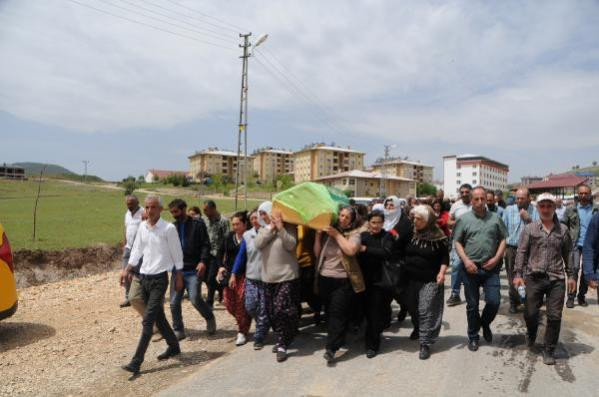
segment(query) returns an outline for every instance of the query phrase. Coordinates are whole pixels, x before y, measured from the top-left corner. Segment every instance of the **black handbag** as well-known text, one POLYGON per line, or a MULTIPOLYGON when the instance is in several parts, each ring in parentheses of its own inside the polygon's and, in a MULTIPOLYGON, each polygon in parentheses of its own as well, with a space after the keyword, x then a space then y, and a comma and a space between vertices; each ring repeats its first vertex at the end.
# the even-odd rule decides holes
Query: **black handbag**
POLYGON ((381 267, 380 276, 379 280, 372 285, 383 289, 393 293, 398 293, 401 280, 401 267, 402 269, 401 261, 389 260, 384 260, 381 267))

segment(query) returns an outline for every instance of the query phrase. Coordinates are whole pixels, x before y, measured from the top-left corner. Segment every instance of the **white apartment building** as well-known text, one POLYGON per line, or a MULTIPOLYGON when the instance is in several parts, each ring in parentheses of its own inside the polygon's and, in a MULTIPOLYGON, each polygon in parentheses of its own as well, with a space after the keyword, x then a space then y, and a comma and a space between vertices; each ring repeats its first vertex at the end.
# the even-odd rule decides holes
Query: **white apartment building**
POLYGON ((479 186, 494 190, 499 189, 503 191, 507 189, 509 166, 502 163, 483 156, 472 154, 466 154, 462 155, 452 155, 443 157, 444 172, 444 191, 447 197, 456 199, 459 195, 459 187, 466 182, 474 187, 479 186))

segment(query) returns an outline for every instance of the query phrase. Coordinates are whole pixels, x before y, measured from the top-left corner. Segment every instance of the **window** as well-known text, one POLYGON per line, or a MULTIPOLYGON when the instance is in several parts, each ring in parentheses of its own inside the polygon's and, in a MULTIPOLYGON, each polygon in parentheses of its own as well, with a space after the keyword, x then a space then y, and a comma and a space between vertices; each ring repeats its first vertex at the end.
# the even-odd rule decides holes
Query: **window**
POLYGON ((477 180, 473 180, 472 183, 474 185, 478 184, 477 183, 477 180))
POLYGON ((462 173, 458 172, 457 171, 456 176, 460 177, 462 175, 460 174, 462 173))
POLYGON ((473 176, 477 176, 477 172, 473 172, 472 174, 473 176))
POLYGON ((349 184, 350 186, 354 186, 355 184, 355 179, 351 178, 350 180, 349 178, 349 184))

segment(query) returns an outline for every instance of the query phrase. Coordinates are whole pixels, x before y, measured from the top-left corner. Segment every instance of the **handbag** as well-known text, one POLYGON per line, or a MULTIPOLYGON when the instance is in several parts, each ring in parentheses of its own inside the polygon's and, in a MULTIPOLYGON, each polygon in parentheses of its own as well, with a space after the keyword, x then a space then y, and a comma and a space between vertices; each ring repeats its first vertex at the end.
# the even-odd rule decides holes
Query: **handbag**
POLYGON ((401 280, 401 270, 402 266, 401 261, 389 260, 384 260, 381 267, 380 276, 379 280, 372 285, 383 289, 393 293, 398 293, 401 280))

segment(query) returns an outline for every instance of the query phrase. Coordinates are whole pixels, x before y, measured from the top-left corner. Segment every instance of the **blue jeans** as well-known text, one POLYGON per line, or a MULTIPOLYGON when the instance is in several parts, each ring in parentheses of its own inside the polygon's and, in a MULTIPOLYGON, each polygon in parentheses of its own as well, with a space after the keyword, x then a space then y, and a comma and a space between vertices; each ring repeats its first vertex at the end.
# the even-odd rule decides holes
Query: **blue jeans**
POLYGON ((494 271, 490 272, 482 269, 479 269, 477 274, 473 274, 467 273, 463 267, 461 271, 465 291, 468 329, 469 340, 479 340, 479 331, 481 326, 489 326, 494 319, 498 311, 500 303, 500 278, 498 273, 494 271), (479 311, 480 287, 483 287, 485 302, 485 306, 481 315, 479 311))
POLYGON ((174 275, 171 275, 170 287, 170 306, 173 325, 173 329, 176 331, 184 331, 181 303, 183 298, 184 290, 187 290, 190 301, 195 308, 202 316, 206 321, 215 318, 211 308, 203 299, 201 293, 201 284, 198 279, 196 271, 183 271, 184 289, 178 292, 175 290, 175 279, 174 275))
POLYGON ((450 255, 452 265, 451 280, 451 291, 452 289, 451 295, 454 296, 454 295, 459 297, 460 293, 461 285, 463 282, 462 272, 460 271, 464 269, 463 263, 461 259, 457 253, 455 249, 455 245, 452 243, 452 249, 450 255))

